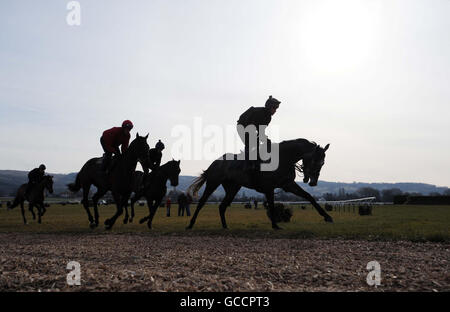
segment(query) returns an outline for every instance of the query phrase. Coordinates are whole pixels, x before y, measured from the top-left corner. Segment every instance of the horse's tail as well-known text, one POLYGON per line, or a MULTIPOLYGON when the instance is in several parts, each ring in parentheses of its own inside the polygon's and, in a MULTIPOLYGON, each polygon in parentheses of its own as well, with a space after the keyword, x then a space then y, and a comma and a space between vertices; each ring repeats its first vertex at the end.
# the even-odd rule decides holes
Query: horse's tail
POLYGON ((14 199, 10 206, 7 208, 12 209, 16 207, 22 202, 24 201, 24 189, 23 191, 24 185, 22 185, 18 190, 14 199))
POLYGON ((188 187, 187 192, 189 195, 190 193, 193 198, 196 198, 198 194, 198 192, 207 179, 207 171, 204 171, 201 175, 194 180, 192 184, 188 187))
POLYGON ((8 208, 11 209, 12 209, 18 206, 20 203, 21 202, 19 194, 17 194, 15 198, 14 199, 14 200, 8 208))
POLYGON ((72 192, 77 192, 81 189, 80 174, 79 172, 76 177, 75 183, 73 183, 67 184, 68 189, 72 192))

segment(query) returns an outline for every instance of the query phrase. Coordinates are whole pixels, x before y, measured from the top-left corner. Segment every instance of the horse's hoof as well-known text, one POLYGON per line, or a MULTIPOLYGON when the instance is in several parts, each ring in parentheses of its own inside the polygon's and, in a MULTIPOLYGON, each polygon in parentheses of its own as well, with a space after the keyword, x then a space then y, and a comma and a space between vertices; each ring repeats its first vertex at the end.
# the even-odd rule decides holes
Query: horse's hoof
POLYGON ((149 229, 152 229, 152 226, 149 222, 147 225, 149 229))
POLYGON ((325 222, 333 223, 333 220, 331 216, 328 216, 324 217, 325 222))
POLYGON ((133 221, 133 219, 129 219, 129 223, 132 223, 133 221))
POLYGON ((104 222, 104 225, 109 225, 110 223, 110 219, 106 219, 104 222))
POLYGON ((89 225, 90 228, 93 229, 97 226, 95 223, 91 222, 89 225))
POLYGON ((109 225, 105 225, 105 230, 111 230, 112 228, 112 226, 108 224, 109 225))
POLYGON ((124 224, 127 224, 128 222, 127 218, 126 220, 125 218, 123 221, 124 224))
POLYGON ((187 225, 186 230, 191 230, 192 228, 192 226, 188 226, 187 225))
POLYGON ((140 219, 139 224, 141 224, 145 222, 145 219, 140 219))
POLYGON ((272 228, 275 230, 282 230, 282 228, 277 225, 273 225, 272 228))
POLYGON ((41 220, 38 220, 38 224, 41 224, 41 220))

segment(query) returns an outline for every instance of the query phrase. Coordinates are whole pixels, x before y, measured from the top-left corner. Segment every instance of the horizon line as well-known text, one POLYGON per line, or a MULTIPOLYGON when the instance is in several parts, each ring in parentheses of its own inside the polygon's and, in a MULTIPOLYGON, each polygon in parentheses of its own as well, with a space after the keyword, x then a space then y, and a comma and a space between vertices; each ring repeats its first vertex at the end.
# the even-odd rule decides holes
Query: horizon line
MULTIPOLYGON (((439 188, 446 188, 450 189, 450 186, 444 186, 446 185, 440 186, 440 185, 423 182, 370 182, 354 181, 350 182, 336 181, 328 181, 319 179, 318 181, 330 183, 334 183, 355 184, 361 183, 370 184, 422 184, 431 185, 439 188)), ((47 174, 67 175, 72 174, 77 174, 78 172, 61 173, 49 172, 47 174)), ((6 169, 0 169, 0 171, 13 171, 24 172, 28 172, 28 170, 6 169)), ((187 175, 189 174, 184 175, 180 174, 180 176, 191 177, 196 177, 199 175, 187 175)), ((296 182, 300 181, 301 183, 301 180, 295 180, 296 182)))

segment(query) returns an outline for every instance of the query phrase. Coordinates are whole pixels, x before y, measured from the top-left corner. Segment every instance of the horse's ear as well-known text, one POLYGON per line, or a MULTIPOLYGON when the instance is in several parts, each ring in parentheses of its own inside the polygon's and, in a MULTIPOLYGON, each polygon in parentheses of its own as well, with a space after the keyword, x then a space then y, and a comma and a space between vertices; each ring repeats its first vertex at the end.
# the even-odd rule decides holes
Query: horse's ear
POLYGON ((145 139, 147 139, 149 135, 149 132, 145 137, 145 139))
POLYGON ((136 134, 136 138, 140 137, 139 136, 138 131, 136 134))
POLYGON ((180 160, 179 159, 178 164, 180 164, 180 160))
POLYGON ((324 152, 329 148, 330 144, 327 144, 324 148, 324 152))

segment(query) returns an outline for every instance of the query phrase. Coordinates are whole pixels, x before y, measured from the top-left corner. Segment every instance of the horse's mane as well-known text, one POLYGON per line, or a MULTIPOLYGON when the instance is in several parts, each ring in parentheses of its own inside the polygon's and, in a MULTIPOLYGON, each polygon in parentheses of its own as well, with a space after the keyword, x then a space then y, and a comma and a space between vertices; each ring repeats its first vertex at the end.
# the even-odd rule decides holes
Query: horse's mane
MULTIPOLYGON (((288 140, 280 142, 280 149, 293 146, 295 144, 309 144, 315 147, 319 145, 313 141, 310 141, 306 139, 302 138, 297 138, 299 139, 288 140)), ((297 173, 303 175, 303 164, 297 163, 294 166, 297 173)))
POLYGON ((317 146, 317 143, 313 142, 315 141, 310 141, 306 139, 302 138, 297 138, 299 139, 286 140, 279 143, 281 145, 283 145, 295 143, 302 143, 306 144, 307 143, 311 144, 315 146, 317 146))
POLYGON ((161 166, 159 167, 168 166, 174 163, 175 163, 179 162, 177 161, 173 159, 169 161, 162 165, 159 165, 161 166))

